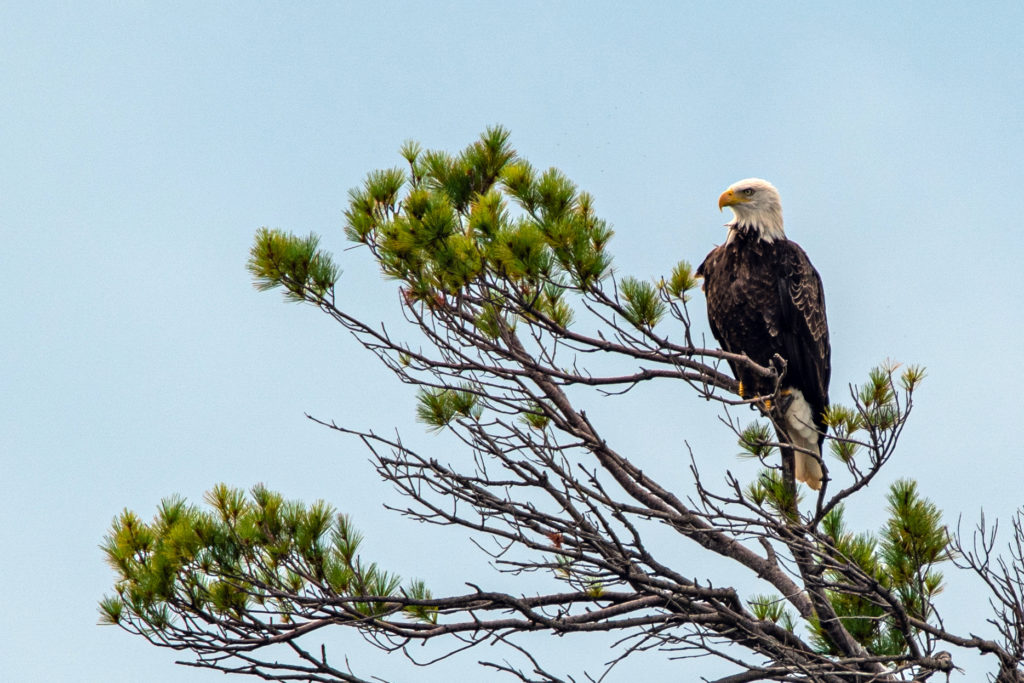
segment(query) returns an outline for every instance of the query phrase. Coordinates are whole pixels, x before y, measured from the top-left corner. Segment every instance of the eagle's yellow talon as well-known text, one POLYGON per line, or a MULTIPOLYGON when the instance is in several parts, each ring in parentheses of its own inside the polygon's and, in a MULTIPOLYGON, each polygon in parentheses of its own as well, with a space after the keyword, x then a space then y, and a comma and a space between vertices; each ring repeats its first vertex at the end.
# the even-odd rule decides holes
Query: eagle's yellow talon
POLYGON ((741 399, 742 398, 746 398, 744 385, 742 381, 741 380, 738 384, 738 393, 741 399))

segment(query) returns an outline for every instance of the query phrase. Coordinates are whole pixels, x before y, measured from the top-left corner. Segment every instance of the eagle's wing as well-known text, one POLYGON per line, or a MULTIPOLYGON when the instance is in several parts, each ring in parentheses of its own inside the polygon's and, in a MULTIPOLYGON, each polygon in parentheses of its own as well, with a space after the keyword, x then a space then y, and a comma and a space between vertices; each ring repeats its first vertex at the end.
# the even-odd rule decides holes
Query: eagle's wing
MULTIPOLYGON (((709 282, 718 272, 720 267, 719 262, 721 258, 722 246, 717 246, 706 257, 704 261, 700 264, 695 272, 695 276, 704 280, 701 287, 707 296, 708 293, 709 282)), ((713 304, 709 297, 707 302, 708 308, 708 321, 714 338, 722 344, 722 332, 717 323, 718 317, 712 309, 713 304)))
MULTIPOLYGON (((780 337, 789 363, 787 372, 793 385, 800 387, 811 405, 820 410, 829 404, 828 391, 831 372, 829 339, 822 281, 803 250, 796 243, 786 241, 780 244, 778 256, 778 282, 781 311, 780 337)), ((820 415, 815 415, 817 421, 821 419, 820 415)))

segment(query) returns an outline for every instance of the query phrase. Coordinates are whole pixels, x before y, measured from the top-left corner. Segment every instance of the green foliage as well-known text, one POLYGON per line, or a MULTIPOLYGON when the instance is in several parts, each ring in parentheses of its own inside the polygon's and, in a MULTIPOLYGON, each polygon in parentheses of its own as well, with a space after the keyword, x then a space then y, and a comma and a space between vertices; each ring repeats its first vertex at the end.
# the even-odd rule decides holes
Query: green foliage
POLYGON ((593 208, 593 198, 587 193, 576 194, 575 187, 559 173, 552 170, 544 175, 539 185, 541 216, 540 226, 561 270, 565 272, 575 286, 585 289, 595 284, 610 272, 611 258, 604 250, 613 232, 604 221, 596 217, 593 208), (564 184, 564 196, 551 190, 559 183, 564 184))
POLYGON ((529 426, 539 431, 546 429, 550 422, 550 419, 542 406, 538 404, 533 404, 521 414, 521 420, 529 426))
POLYGON ((746 492, 748 499, 760 506, 766 506, 775 513, 795 521, 797 507, 803 496, 785 481, 780 471, 775 469, 767 469, 762 471, 756 481, 748 485, 746 492))
POLYGON ((422 151, 422 146, 417 142, 413 140, 406 140, 400 148, 400 154, 408 163, 412 171, 412 176, 411 181, 414 186, 418 185, 419 177, 416 172, 417 168, 416 163, 422 151))
POLYGON ((482 415, 482 408, 479 404, 479 396, 467 385, 461 390, 420 388, 417 397, 418 403, 416 411, 417 419, 430 427, 432 431, 439 431, 449 424, 452 420, 458 417, 470 418, 476 420, 482 415))
POLYGON ((117 597, 105 596, 100 602, 99 606, 100 616, 100 623, 103 625, 116 625, 120 623, 124 615, 125 604, 122 599, 117 597))
POLYGON ((774 432, 768 424, 763 422, 753 422, 746 427, 741 434, 738 443, 743 450, 741 457, 755 457, 765 461, 775 450, 772 444, 775 440, 774 432))
MULTIPOLYGON (((822 519, 822 529, 843 561, 851 563, 897 597, 902 608, 910 615, 923 620, 928 618, 933 598, 942 588, 942 575, 933 566, 948 558, 948 536, 941 522, 941 514, 931 502, 918 496, 916 482, 902 480, 892 484, 888 497, 889 518, 879 535, 850 533, 845 523, 843 506, 837 506, 822 519)), ((841 567, 828 567, 824 576, 835 588, 827 592, 834 609, 851 635, 874 654, 896 656, 906 653, 907 645, 891 611, 863 596, 841 567)), ((824 652, 835 653, 836 649, 819 625, 812 632, 816 646, 824 652)))
MULTIPOLYGON (((151 523, 145 523, 133 512, 126 510, 115 520, 101 547, 117 576, 113 595, 104 597, 99 606, 101 624, 120 624, 128 620, 143 630, 161 631, 191 619, 209 621, 224 615, 240 619, 271 608, 283 622, 297 618, 296 599, 337 600, 356 622, 394 610, 394 605, 380 600, 358 600, 365 597, 386 598, 403 594, 417 601, 429 601, 431 592, 418 580, 401 589, 400 578, 360 559, 357 553, 361 538, 348 519, 320 500, 311 505, 290 501, 258 484, 247 494, 220 483, 205 495, 208 510, 189 504, 179 497, 164 499, 151 523)), ((403 610, 411 618, 434 622, 437 614, 430 606, 410 605, 403 610)))
POLYGON ((665 287, 672 296, 685 302, 689 300, 688 292, 697 286, 697 281, 694 276, 692 267, 687 261, 680 261, 673 269, 668 282, 664 284, 665 287))
POLYGON ((534 308, 545 316, 558 327, 566 328, 570 326, 574 318, 573 310, 565 300, 565 288, 555 283, 547 283, 541 288, 539 295, 533 303, 534 308))
MULTIPOLYGON (((472 287, 484 292, 492 282, 505 281, 539 290, 546 284, 557 283, 559 274, 565 274, 574 287, 588 287, 609 273, 610 261, 604 250, 612 231, 593 213, 593 200, 555 169, 539 174, 509 146, 509 132, 501 127, 488 128, 480 138, 457 155, 422 148, 417 142, 405 142, 400 152, 411 168, 408 174, 396 169, 371 173, 361 188, 350 191, 345 230, 349 239, 370 247, 386 275, 405 282, 410 302, 430 302, 435 292, 453 295, 472 287), (523 210, 515 217, 509 203, 523 210)), ((564 308, 552 318, 567 319, 564 308)))
POLYGON ((540 199, 537 193, 536 175, 532 166, 526 160, 518 160, 509 164, 502 172, 502 183, 508 192, 526 211, 532 215, 536 213, 540 199))
MULTIPOLYGON (((834 609, 851 635, 873 653, 881 655, 897 655, 902 653, 904 645, 899 634, 894 630, 892 621, 884 619, 885 609, 853 591, 833 590, 827 592, 834 609)), ((881 582, 884 574, 884 568, 878 559, 876 550, 877 542, 871 534, 852 534, 846 527, 843 506, 837 506, 822 521, 822 529, 843 558, 840 562, 847 561, 860 568, 871 577, 881 582)), ((821 651, 834 652, 835 648, 820 625, 815 624, 813 632, 814 642, 821 651)), ((826 573, 827 578, 839 586, 846 580, 842 572, 829 569, 826 573)))
POLYGON ((926 375, 924 367, 919 365, 910 365, 900 374, 901 385, 906 392, 913 392, 926 375))
POLYGON ((861 403, 866 407, 879 406, 890 403, 894 397, 890 374, 883 365, 872 369, 869 374, 869 381, 861 386, 858 396, 861 403))
POLYGON ((659 298, 657 289, 651 284, 632 277, 624 277, 619 285, 622 296, 626 303, 624 307, 624 315, 633 326, 643 329, 651 329, 661 320, 666 311, 665 303, 659 298))
POLYGON ((848 407, 837 404, 831 404, 825 411, 825 422, 832 430, 835 438, 829 442, 830 448, 834 456, 845 463, 852 461, 860 449, 860 445, 851 440, 852 435, 864 427, 864 420, 860 413, 848 407))
POLYGON ((327 254, 318 248, 319 238, 312 234, 304 238, 278 230, 263 227, 257 233, 254 244, 250 250, 250 256, 247 266, 255 281, 256 288, 263 291, 279 287, 284 288, 286 298, 293 301, 323 301, 330 295, 341 272, 327 254))
POLYGON ((747 602, 752 612, 758 619, 765 620, 778 624, 788 631, 793 632, 796 626, 796 620, 794 614, 786 608, 784 600, 764 595, 755 595, 747 602))
POLYGON ((864 409, 863 416, 867 426, 874 429, 885 430, 891 428, 899 414, 895 402, 896 396, 893 378, 894 366, 888 364, 872 369, 869 374, 869 381, 860 387, 858 394, 858 399, 864 409))
MULTIPOLYGON (((756 505, 770 509, 776 514, 793 519, 798 505, 802 498, 800 492, 785 481, 780 470, 774 469, 766 469, 761 471, 757 479, 748 485, 745 492, 748 499, 756 505)), ((740 456, 757 458, 763 462, 769 460, 776 452, 774 432, 768 424, 763 422, 753 422, 745 427, 739 438, 738 443, 742 449, 740 456)))
MULTIPOLYGON (((413 600, 422 602, 432 600, 432 595, 430 591, 422 580, 413 580, 407 588, 403 589, 403 593, 408 597, 413 600)), ((406 612, 425 622, 437 623, 437 617, 438 611, 436 607, 424 605, 412 605, 406 608, 406 612)))
POLYGON ((474 318, 474 327, 488 339, 498 339, 503 329, 514 330, 516 325, 503 312, 503 307, 500 300, 486 302, 482 305, 474 318))
POLYGON ((554 271, 554 263, 539 227, 532 223, 524 220, 511 225, 503 226, 490 244, 488 254, 497 271, 503 276, 515 281, 526 281, 530 283, 537 283, 552 278, 554 271))
POLYGON ((881 554, 894 585, 898 587, 903 602, 910 614, 921 619, 928 619, 931 600, 942 588, 942 574, 932 569, 934 565, 948 558, 948 535, 946 529, 941 523, 941 513, 935 505, 918 494, 916 481, 908 480, 899 480, 892 485, 887 499, 890 518, 881 533, 881 554))
POLYGON ((899 396, 894 378, 898 365, 888 362, 870 370, 868 381, 859 387, 855 392, 858 404, 856 409, 832 403, 825 412, 825 421, 835 438, 830 441, 830 449, 833 455, 846 464, 852 462, 862 448, 856 441, 858 432, 891 430, 896 426, 901 411, 900 400, 908 401, 925 376, 924 368, 917 366, 909 366, 899 376, 899 386, 903 391, 903 397, 899 396))

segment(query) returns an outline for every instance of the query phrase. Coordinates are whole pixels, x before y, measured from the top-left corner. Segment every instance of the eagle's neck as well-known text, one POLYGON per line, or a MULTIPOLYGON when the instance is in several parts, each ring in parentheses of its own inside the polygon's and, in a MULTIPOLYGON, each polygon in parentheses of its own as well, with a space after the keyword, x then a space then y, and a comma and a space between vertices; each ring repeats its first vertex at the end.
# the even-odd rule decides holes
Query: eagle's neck
POLYGON ((786 239, 783 222, 781 207, 776 205, 771 205, 753 212, 738 210, 739 206, 734 208, 736 215, 732 221, 726 224, 729 229, 727 243, 732 242, 736 237, 755 238, 768 242, 786 239))

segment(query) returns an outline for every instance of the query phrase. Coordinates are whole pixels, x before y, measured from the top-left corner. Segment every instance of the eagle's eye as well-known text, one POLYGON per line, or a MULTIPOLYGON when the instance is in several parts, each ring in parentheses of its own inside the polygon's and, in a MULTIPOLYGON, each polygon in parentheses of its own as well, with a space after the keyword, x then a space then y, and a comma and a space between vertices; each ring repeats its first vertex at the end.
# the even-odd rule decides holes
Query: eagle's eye
POLYGON ((744 188, 746 189, 742 190, 742 194, 747 197, 751 197, 755 194, 755 190, 752 188, 744 188))

